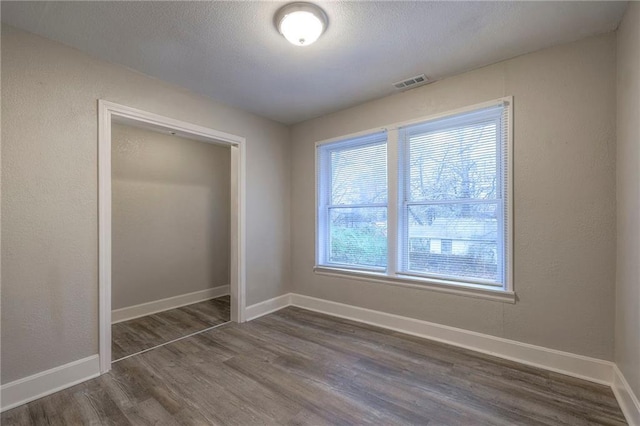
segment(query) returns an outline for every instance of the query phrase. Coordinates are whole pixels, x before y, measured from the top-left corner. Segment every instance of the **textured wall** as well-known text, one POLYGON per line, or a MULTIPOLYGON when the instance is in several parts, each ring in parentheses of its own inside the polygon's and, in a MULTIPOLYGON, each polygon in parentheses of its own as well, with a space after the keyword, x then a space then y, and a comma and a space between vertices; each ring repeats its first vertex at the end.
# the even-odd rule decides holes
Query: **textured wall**
POLYGON ((125 125, 112 125, 112 310, 229 284, 230 229, 230 147, 191 140, 125 125))
POLYGON ((8 382, 94 354, 98 353, 97 160, 97 99, 104 99, 241 136, 247 138, 247 304, 252 304, 289 292, 290 176, 289 129, 282 125, 220 104, 180 88, 119 66, 100 61, 58 43, 3 25, 2 30, 2 240, 2 366, 2 383, 8 382))
POLYGON ((640 265, 639 261, 640 255, 640 3, 630 2, 627 12, 618 32, 618 45, 617 58, 618 62, 617 113, 617 260, 615 361, 637 396, 640 396, 640 265))
POLYGON ((522 56, 409 91, 296 125, 292 130, 292 284, 298 293, 434 322, 542 346, 609 360, 613 359, 613 332, 615 264, 615 34, 608 34, 522 56), (414 119, 509 95, 514 95, 515 213, 514 233, 515 277, 514 284, 519 300, 515 305, 454 295, 316 275, 312 271, 314 264, 314 142, 401 121, 414 119))

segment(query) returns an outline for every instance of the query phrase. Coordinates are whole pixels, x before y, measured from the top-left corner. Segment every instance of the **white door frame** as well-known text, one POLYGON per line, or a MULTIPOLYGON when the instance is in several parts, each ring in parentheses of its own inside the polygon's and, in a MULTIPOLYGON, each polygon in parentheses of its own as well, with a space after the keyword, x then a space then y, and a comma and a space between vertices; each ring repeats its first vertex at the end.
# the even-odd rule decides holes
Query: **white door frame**
POLYGON ((245 138, 162 116, 100 99, 98 105, 98 175, 99 269, 99 353, 101 375, 111 370, 111 323, 112 231, 111 226, 112 215, 111 204, 112 200, 111 179, 111 126, 113 120, 124 123, 130 123, 171 132, 175 134, 210 143, 229 146, 231 150, 231 224, 230 282, 231 304, 231 321, 244 322, 246 301, 245 286, 245 224, 246 220, 245 205, 245 179, 246 169, 245 138))

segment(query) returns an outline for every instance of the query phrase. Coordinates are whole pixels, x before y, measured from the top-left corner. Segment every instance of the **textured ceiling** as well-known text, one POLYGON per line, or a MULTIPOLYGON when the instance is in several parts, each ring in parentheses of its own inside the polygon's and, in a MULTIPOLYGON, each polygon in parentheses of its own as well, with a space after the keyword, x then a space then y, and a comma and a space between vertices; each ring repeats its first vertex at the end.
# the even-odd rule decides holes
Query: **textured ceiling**
POLYGON ((77 48, 94 56, 182 86, 217 100, 280 122, 291 124, 393 93, 392 83, 422 73, 434 80, 543 48, 616 29, 626 8, 626 2, 349 2, 317 2, 329 16, 328 30, 314 45, 300 48, 289 44, 274 28, 273 15, 284 2, 1 2, 1 21, 77 48))

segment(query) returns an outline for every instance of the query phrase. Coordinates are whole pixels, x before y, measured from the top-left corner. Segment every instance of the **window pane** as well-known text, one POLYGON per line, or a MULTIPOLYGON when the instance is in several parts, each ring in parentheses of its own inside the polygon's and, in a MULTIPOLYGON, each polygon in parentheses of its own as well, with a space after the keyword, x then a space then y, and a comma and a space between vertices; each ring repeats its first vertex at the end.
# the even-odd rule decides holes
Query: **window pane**
POLYGON ((408 237, 405 264, 409 272, 415 272, 442 275, 454 278, 461 277, 495 281, 499 281, 498 260, 498 229, 497 212, 499 211, 497 203, 454 203, 447 204, 408 206, 408 237))
POLYGON ((387 209, 378 207, 363 207, 359 208, 332 208, 329 213, 330 231, 330 248, 329 259, 330 263, 369 267, 386 267, 387 255, 387 209))
POLYGON ((331 151, 331 205, 347 205, 360 204, 387 203, 387 148, 386 143, 378 144, 331 151))
POLYGON ((497 183, 497 127, 495 121, 487 121, 479 123, 469 124, 447 129, 409 135, 409 175, 408 200, 415 201, 465 199, 488 199, 499 198, 497 183))

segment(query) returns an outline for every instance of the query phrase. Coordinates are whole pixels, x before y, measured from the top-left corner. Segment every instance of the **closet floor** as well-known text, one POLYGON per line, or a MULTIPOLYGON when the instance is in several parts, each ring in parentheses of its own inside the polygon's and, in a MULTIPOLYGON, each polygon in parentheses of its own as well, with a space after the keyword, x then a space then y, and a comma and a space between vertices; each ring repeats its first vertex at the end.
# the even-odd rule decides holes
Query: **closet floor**
POLYGON ((112 360, 115 361, 120 359, 205 329, 228 322, 230 318, 230 296, 221 297, 177 308, 138 318, 118 323, 112 325, 112 360))

